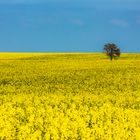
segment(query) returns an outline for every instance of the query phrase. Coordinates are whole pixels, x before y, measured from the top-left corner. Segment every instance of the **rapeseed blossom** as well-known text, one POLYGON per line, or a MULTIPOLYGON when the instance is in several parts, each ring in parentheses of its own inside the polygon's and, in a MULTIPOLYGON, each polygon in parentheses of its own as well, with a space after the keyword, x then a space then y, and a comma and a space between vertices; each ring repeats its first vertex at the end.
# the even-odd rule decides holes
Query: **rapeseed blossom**
POLYGON ((100 54, 58 54, 32 53, 26 54, 2 53, 0 56, 0 114, 0 140, 11 140, 15 139, 24 140, 66 140, 70 139, 83 140, 130 140, 140 140, 140 54, 123 54, 120 59, 111 62, 100 54))

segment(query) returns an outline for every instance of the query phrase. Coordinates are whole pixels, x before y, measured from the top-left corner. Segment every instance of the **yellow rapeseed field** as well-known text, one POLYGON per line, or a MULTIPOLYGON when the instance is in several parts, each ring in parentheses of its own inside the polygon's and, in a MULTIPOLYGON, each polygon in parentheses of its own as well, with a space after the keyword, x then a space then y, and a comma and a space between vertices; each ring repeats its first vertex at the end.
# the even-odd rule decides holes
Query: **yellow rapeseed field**
POLYGON ((67 53, 69 54, 61 53, 0 53, 0 140, 140 140, 140 54, 122 54, 119 59, 111 61, 102 53, 67 53))

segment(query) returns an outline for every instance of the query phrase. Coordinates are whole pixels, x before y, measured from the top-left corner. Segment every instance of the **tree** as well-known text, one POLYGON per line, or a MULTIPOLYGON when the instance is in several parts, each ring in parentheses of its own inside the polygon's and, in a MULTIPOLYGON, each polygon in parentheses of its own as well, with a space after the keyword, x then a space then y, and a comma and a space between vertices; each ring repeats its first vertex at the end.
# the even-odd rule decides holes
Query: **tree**
POLYGON ((106 55, 110 57, 110 61, 111 60, 116 57, 119 57, 120 55, 120 50, 116 44, 112 43, 109 43, 104 45, 104 50, 106 54, 106 55))

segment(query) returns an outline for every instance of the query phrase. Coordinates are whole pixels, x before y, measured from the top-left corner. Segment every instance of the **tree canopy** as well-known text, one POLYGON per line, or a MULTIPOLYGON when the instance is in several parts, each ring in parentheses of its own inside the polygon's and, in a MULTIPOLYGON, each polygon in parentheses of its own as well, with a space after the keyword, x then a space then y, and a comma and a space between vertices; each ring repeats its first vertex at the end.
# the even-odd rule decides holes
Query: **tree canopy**
POLYGON ((113 58, 121 56, 120 55, 120 48, 117 48, 119 47, 115 44, 113 43, 109 43, 104 45, 104 50, 108 57, 109 55, 110 59, 111 61, 113 58))

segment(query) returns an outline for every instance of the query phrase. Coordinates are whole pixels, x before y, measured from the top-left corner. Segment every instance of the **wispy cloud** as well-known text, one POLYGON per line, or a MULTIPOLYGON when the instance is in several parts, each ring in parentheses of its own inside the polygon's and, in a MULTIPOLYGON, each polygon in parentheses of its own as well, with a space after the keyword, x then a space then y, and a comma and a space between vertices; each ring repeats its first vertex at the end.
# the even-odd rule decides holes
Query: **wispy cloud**
POLYGON ((140 17, 139 15, 136 19, 136 24, 140 24, 140 17))
POLYGON ((74 19, 70 21, 72 22, 71 23, 75 24, 76 25, 81 26, 85 25, 84 21, 80 19, 74 19))
POLYGON ((35 18, 28 17, 24 17, 20 19, 20 24, 25 27, 31 27, 42 26, 50 24, 53 24, 53 19, 49 17, 33 17, 35 18))
POLYGON ((122 27, 127 27, 129 24, 126 20, 122 19, 113 19, 109 22, 111 22, 111 24, 122 27))

